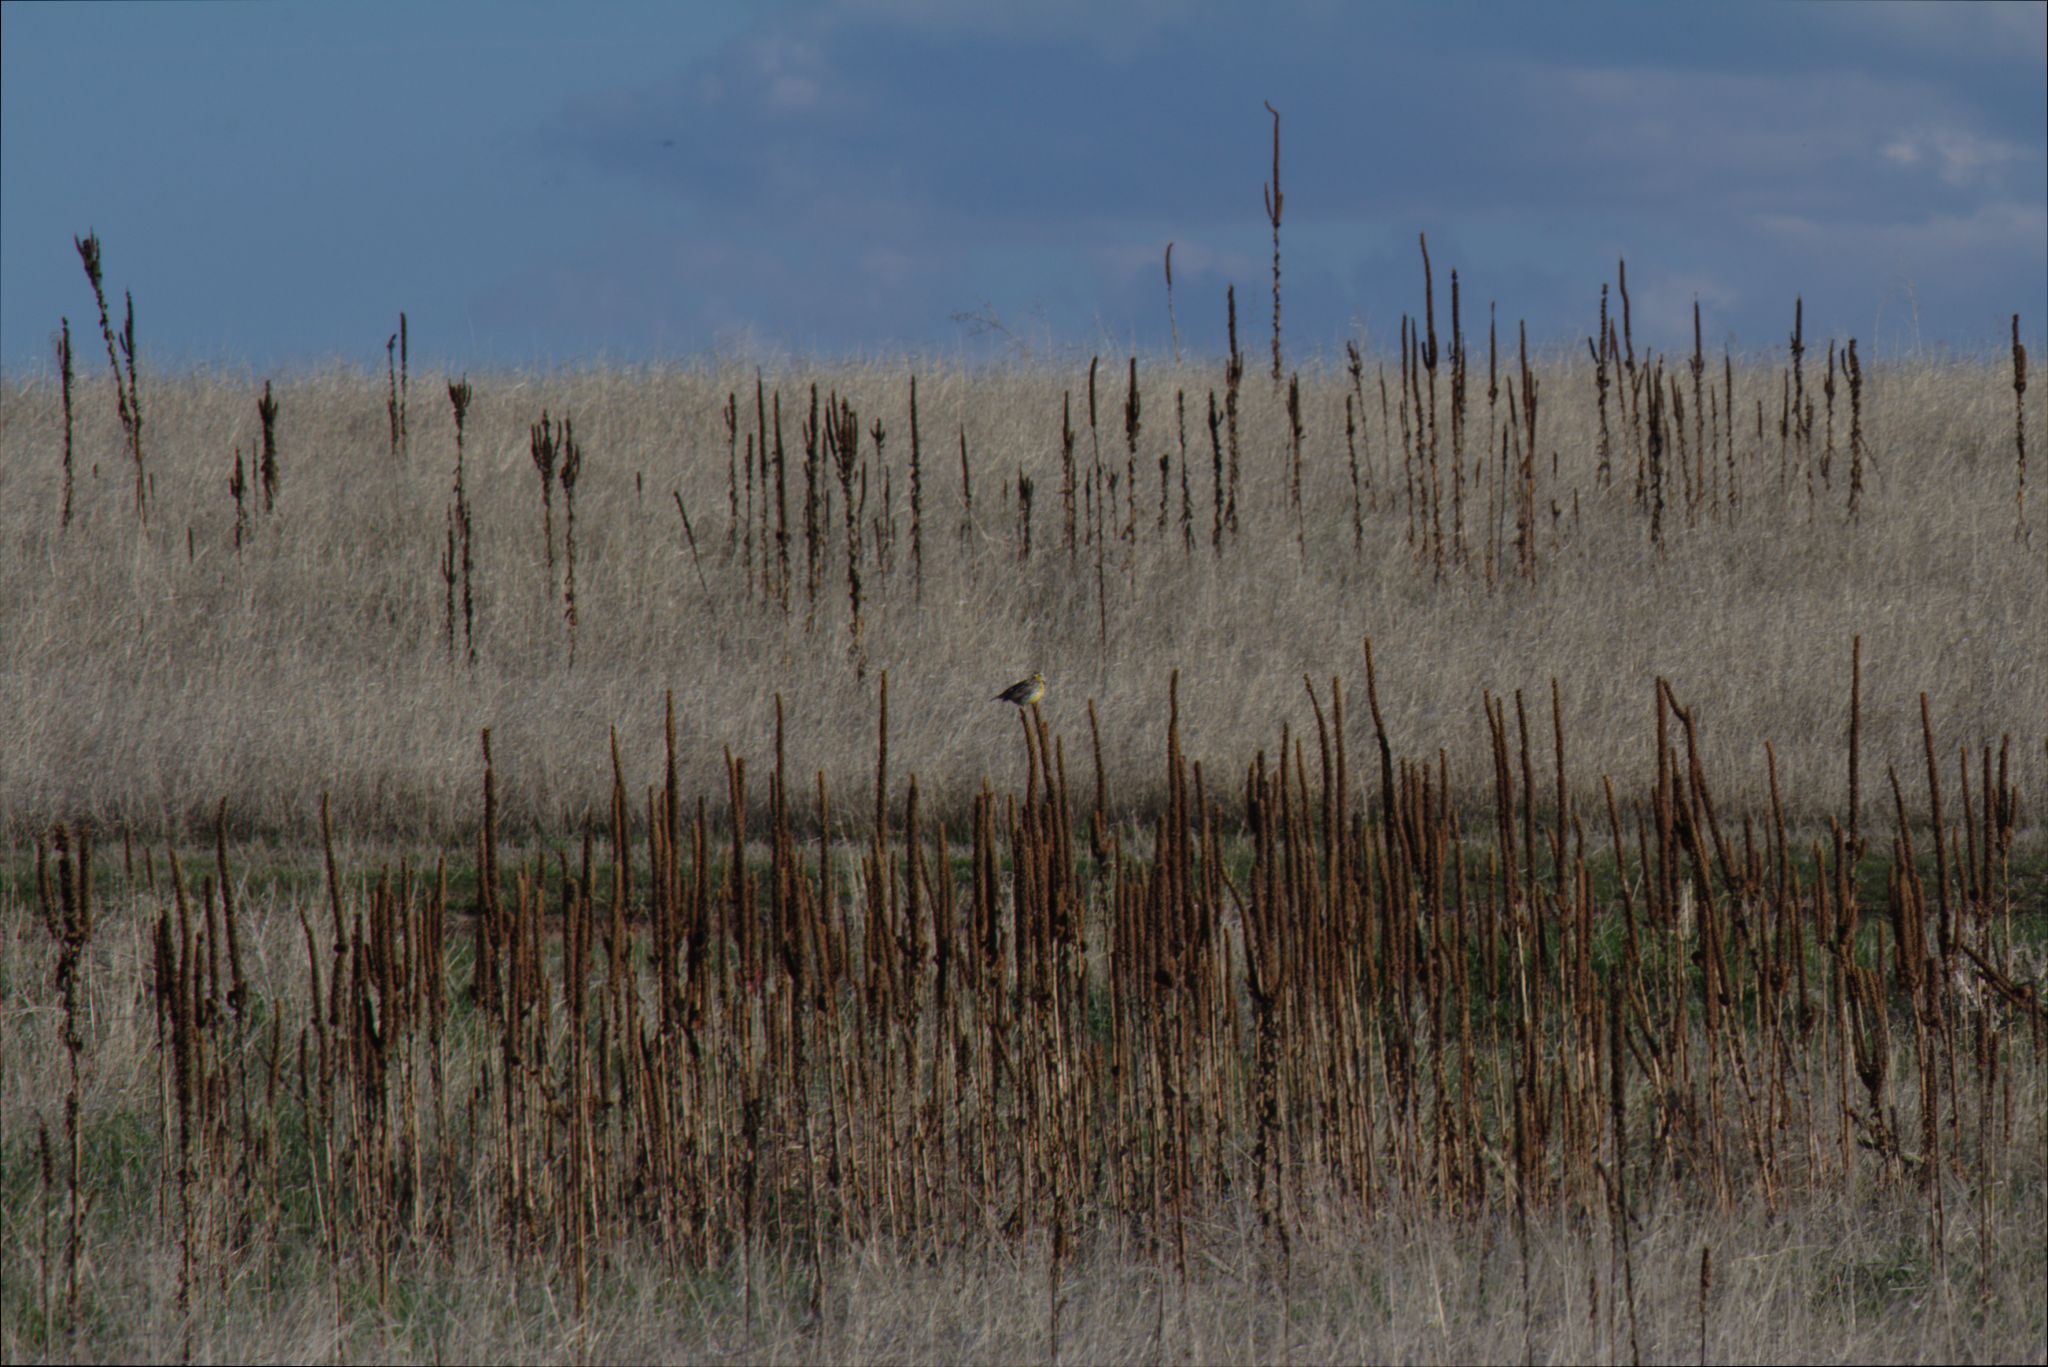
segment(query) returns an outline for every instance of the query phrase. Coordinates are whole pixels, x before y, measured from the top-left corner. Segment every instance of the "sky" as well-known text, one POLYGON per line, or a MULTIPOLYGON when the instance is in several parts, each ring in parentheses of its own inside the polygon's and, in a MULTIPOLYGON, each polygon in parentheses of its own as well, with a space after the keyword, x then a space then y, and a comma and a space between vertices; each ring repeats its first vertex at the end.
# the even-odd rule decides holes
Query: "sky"
POLYGON ((840 0, 836 3, 368 3, 340 4, 0 4, 0 369, 46 370, 61 317, 96 343, 97 315, 71 239, 97 231, 115 301, 132 292, 145 369, 383 366, 385 341, 406 311, 415 364, 476 368, 918 355, 981 362, 1139 352, 1213 357, 1225 351, 1225 289, 1236 286, 1242 346, 1264 359, 1271 330, 1271 101, 1281 120, 1283 341, 1291 361, 1339 358, 1348 340, 1384 354, 1424 300, 1418 235, 1427 234, 1444 330, 1451 269, 1459 272, 1468 331, 1527 321, 1532 343, 1571 346, 1594 329, 1600 290, 1626 258, 1638 348, 1689 349, 1695 300, 1709 347, 1782 348, 1801 295, 1808 338, 1858 336, 1871 353, 1988 351, 2048 313, 2048 8, 2041 4, 1243 4, 1241 0, 840 0), (1173 243, 1172 315, 1163 273, 1173 243))

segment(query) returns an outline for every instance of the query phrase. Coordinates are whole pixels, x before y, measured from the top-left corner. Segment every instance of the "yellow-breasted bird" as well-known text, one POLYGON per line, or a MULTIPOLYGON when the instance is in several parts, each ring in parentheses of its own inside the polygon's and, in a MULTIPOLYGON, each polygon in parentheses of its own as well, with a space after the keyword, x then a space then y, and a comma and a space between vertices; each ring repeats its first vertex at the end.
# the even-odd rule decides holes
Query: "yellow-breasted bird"
POLYGON ((1035 705, 1040 701, 1046 691, 1046 682, 1042 673, 1033 672, 1029 677, 1011 685, 993 699, 1011 703, 1021 707, 1035 705))

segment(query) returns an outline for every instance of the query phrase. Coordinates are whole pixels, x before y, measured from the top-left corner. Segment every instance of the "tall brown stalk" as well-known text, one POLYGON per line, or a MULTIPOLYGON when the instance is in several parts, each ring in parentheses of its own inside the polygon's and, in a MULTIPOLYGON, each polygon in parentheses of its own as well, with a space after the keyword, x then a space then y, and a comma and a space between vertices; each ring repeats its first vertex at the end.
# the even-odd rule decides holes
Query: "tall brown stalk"
POLYGON ((126 435, 135 470, 135 506, 139 522, 147 524, 147 487, 142 444, 143 417, 140 409, 135 360, 136 356, 132 293, 123 292, 126 310, 123 329, 118 335, 113 331, 103 283, 101 245, 96 235, 89 232, 84 238, 73 238, 95 298, 103 339, 116 388, 117 412, 126 435))
MULTIPOLYGON (((57 515, 57 530, 66 531, 72 527, 72 320, 66 318, 63 322, 63 332, 57 336, 57 374, 63 389, 63 503, 57 515)), ((2021 457, 2021 469, 2025 469, 2025 457, 2021 457)), ((2021 443, 2022 452, 2026 443, 2021 443)))
POLYGON ((257 403, 260 428, 260 452, 257 465, 265 513, 273 512, 281 477, 276 439, 276 422, 279 412, 279 406, 273 397, 270 381, 266 381, 263 394, 257 403))
POLYGON ((561 428, 559 482, 562 489, 565 513, 564 556, 564 589, 565 617, 569 641, 569 663, 573 667, 576 653, 579 620, 576 593, 576 546, 575 491, 583 463, 582 452, 574 437, 572 420, 565 415, 561 428))
POLYGON ((2019 315, 2014 313, 2011 325, 2012 385, 2015 397, 2016 488, 2015 492, 2016 538, 2024 542, 2030 541, 2026 517, 2026 455, 2024 409, 2024 395, 2027 385, 2027 352, 2020 338, 2019 315))
POLYGON ((1172 352, 1175 364, 1179 364, 1181 358, 1177 322, 1174 308, 1172 258, 1174 243, 1169 242, 1165 248, 1164 261, 1165 285, 1169 318, 1172 352))

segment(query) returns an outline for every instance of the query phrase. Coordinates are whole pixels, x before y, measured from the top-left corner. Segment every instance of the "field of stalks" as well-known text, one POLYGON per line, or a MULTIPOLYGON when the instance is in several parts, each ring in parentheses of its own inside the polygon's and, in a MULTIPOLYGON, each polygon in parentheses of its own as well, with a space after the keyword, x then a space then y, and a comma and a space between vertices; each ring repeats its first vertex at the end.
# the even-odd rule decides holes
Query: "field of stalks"
POLYGON ((1217 360, 1083 356, 990 368, 926 362, 606 369, 538 375, 415 373, 402 321, 372 371, 158 375, 104 306, 39 372, 0 380, 0 1198, 0 1355, 13 1359, 1461 1360, 2034 1360, 2048 1349, 2048 837, 2048 507, 2029 497, 2028 443, 2048 426, 2015 320, 1977 356, 1877 360, 1788 316, 1787 345, 1743 354, 1640 349, 1621 276, 1573 349, 1541 354, 1434 280, 1397 341, 1294 369, 1230 333, 1217 360), (992 698, 1035 670, 1049 688, 1029 709, 992 698))

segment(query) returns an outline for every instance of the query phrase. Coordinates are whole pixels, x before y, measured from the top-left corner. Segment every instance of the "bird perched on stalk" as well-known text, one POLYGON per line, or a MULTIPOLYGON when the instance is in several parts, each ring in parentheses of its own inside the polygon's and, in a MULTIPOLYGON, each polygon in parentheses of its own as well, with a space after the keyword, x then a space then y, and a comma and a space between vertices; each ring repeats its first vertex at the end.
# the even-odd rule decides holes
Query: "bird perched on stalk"
POLYGON ((1044 695, 1047 683, 1041 673, 1035 672, 1028 677, 1012 685, 996 696, 995 700, 1008 702, 1021 707, 1036 705, 1044 695))

